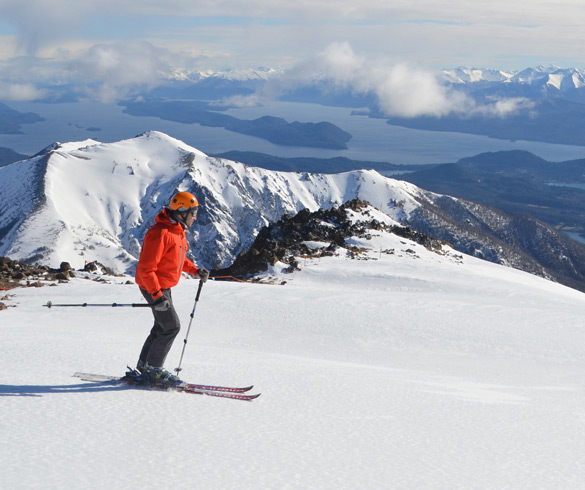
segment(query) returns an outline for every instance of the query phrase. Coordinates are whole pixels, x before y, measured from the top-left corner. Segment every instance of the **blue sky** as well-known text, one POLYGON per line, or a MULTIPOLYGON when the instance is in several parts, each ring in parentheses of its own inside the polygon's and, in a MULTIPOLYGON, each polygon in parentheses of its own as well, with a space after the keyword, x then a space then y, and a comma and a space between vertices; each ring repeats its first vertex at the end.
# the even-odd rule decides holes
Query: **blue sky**
POLYGON ((531 66, 554 64, 564 67, 585 68, 585 30, 582 26, 585 10, 581 0, 442 0, 334 0, 165 0, 0 0, 0 90, 14 98, 36 98, 46 81, 107 84, 103 97, 113 96, 130 84, 156 85, 164 77, 197 71, 248 68, 261 66, 288 69, 319 59, 319 53, 332 52, 331 46, 347 46, 367 65, 393 66, 405 63, 431 72, 461 66, 518 70, 531 66), (126 66, 133 66, 135 74, 125 73, 126 66))

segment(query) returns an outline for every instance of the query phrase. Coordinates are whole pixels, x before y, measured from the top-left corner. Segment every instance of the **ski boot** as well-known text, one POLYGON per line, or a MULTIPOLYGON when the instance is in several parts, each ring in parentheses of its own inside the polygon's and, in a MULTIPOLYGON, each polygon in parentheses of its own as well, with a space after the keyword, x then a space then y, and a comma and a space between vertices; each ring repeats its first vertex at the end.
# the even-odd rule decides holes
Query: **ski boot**
POLYGON ((145 362, 142 373, 143 379, 147 380, 151 383, 157 385, 162 386, 177 387, 185 383, 175 375, 170 372, 163 367, 154 367, 145 362))

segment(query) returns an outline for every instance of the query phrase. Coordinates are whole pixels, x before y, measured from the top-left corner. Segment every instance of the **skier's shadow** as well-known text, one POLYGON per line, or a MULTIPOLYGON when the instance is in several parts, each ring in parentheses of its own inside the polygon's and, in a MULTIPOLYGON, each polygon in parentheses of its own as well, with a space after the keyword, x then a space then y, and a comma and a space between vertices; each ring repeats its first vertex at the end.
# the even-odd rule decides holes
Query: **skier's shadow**
POLYGON ((127 385, 115 384, 104 382, 101 383, 89 382, 70 385, 10 385, 0 384, 0 397, 7 396, 19 396, 38 397, 49 394, 93 393, 100 393, 118 391, 124 391, 132 388, 127 385))

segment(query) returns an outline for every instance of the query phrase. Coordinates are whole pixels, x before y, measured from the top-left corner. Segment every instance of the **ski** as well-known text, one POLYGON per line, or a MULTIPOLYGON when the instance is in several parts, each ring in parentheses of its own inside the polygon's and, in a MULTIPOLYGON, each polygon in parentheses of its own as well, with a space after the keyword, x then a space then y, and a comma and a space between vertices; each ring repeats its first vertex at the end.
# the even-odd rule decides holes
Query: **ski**
POLYGON ((173 391, 197 394, 248 401, 258 398, 261 394, 245 394, 254 387, 232 387, 213 385, 192 384, 188 383, 176 386, 167 386, 154 384, 145 382, 140 378, 140 374, 131 369, 124 377, 120 377, 89 373, 76 372, 73 376, 85 381, 100 383, 117 384, 125 384, 139 388, 163 391, 173 391))
POLYGON ((252 395, 243 393, 238 393, 222 391, 213 391, 198 389, 194 389, 186 387, 177 387, 176 391, 181 391, 187 393, 195 394, 232 399, 247 401, 251 401, 259 397, 260 393, 252 395))
MULTIPOLYGON (((249 391, 253 388, 253 385, 245 387, 232 387, 216 385, 194 384, 188 383, 182 386, 186 389, 196 389, 208 391, 218 391, 236 393, 245 393, 249 391)), ((78 372, 72 375, 86 381, 98 382, 119 381, 123 384, 129 380, 126 376, 121 378, 120 377, 78 372)))
POLYGON ((190 384, 188 384, 184 387, 187 389, 196 389, 208 391, 216 391, 232 393, 245 393, 253 389, 253 385, 246 387, 230 387, 214 385, 190 384))

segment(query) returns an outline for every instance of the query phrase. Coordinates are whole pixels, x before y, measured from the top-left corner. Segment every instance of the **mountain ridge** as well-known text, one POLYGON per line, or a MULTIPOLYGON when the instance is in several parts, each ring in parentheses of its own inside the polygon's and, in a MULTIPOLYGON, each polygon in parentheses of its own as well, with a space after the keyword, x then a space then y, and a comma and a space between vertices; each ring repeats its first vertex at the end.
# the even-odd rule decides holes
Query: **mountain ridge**
POLYGON ((91 140, 53 145, 36 157, 0 168, 0 219, 5 225, 0 231, 0 254, 28 262, 59 264, 65 260, 77 268, 96 260, 117 271, 131 271, 135 265, 144 235, 172 194, 178 190, 187 190, 196 194, 201 206, 197 223, 189 238, 194 259, 201 265, 211 269, 228 267, 239 253, 248 249, 261 229, 286 214, 294 215, 303 210, 315 211, 334 207, 356 198, 364 199, 396 221, 436 238, 448 241, 458 250, 578 287, 585 275, 583 250, 552 228, 525 217, 512 218, 501 211, 478 204, 424 190, 410 183, 385 177, 373 170, 359 170, 338 174, 318 174, 275 172, 209 156, 163 133, 151 131, 134 138, 113 143, 101 143, 91 140), (513 232, 519 227, 528 234, 524 241, 513 232), (545 248, 547 262, 534 251, 540 248, 545 248), (31 197, 23 204, 18 200, 23 194, 31 197))

